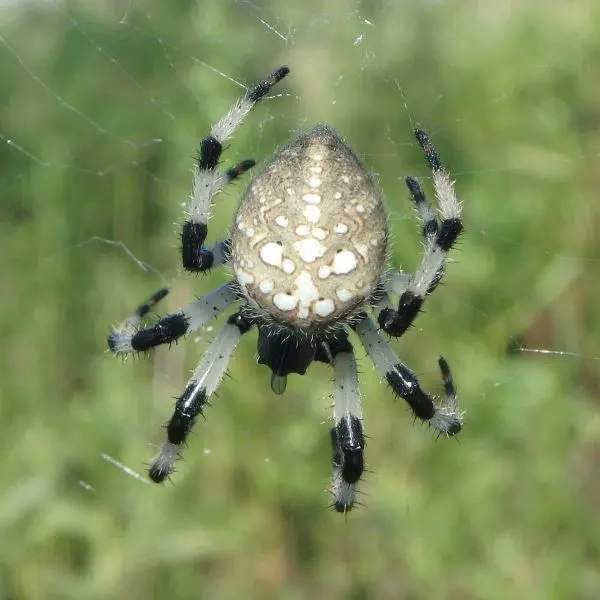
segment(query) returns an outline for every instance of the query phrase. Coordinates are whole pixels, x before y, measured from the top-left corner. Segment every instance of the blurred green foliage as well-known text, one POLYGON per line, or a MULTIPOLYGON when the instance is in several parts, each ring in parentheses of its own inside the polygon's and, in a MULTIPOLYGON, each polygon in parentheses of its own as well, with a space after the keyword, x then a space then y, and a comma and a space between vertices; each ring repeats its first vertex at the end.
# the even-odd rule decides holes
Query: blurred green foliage
MULTIPOLYGON (((499 0, 354 2, 349 0, 178 2, 145 1, 92 3, 4 3, 0 11, 0 280, 2 285, 0 387, 0 596, 3 600, 165 598, 526 599, 595 599, 600 597, 600 535, 599 296, 600 9, 597 0, 562 2, 499 0), (278 64, 289 64, 293 72, 237 133, 224 160, 264 159, 294 131, 324 121, 339 129, 379 177, 392 214, 395 265, 411 270, 419 260, 419 238, 402 179, 408 174, 429 176, 410 132, 415 122, 427 129, 454 176, 465 208, 466 232, 444 282, 413 329, 394 346, 431 390, 438 384, 436 357, 442 352, 452 366, 468 421, 457 442, 436 439, 411 419, 402 402, 395 401, 365 359, 361 361, 369 471, 364 484, 363 506, 344 518, 328 510, 330 372, 321 364, 290 380, 284 397, 271 394, 267 370, 254 365, 254 335, 245 339, 206 421, 198 424, 173 485, 148 486, 101 459, 102 452, 140 472, 164 433, 159 429, 210 335, 122 364, 105 353, 106 331, 166 278, 174 288, 161 310, 169 311, 226 280, 226 272, 195 278, 179 273, 178 226, 190 184, 191 161, 200 138, 242 91, 229 77, 250 85, 278 64), (155 270, 144 271, 122 248, 102 240, 118 241, 155 270), (525 348, 571 352, 572 356, 525 352, 525 348)), ((240 185, 218 197, 208 239, 223 237, 240 191, 240 185)))

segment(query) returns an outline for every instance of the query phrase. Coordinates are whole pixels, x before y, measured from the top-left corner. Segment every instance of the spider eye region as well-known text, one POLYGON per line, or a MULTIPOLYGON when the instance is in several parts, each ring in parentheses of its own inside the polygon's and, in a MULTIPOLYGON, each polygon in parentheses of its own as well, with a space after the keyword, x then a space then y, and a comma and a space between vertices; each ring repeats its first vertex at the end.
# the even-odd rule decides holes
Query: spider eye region
POLYGON ((379 190, 359 159, 341 137, 331 128, 320 125, 294 139, 276 153, 250 183, 242 197, 234 218, 231 234, 231 262, 241 293, 260 314, 284 326, 316 331, 325 329, 358 312, 369 299, 382 279, 387 253, 387 219, 379 190))

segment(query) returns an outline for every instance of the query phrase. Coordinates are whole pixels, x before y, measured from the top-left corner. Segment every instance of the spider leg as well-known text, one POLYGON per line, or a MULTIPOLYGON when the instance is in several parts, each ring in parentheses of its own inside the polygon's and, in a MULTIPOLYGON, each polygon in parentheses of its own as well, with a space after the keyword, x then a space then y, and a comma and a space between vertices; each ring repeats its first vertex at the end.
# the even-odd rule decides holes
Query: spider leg
POLYGON ((385 284, 385 290, 390 292, 400 297, 409 287, 411 280, 414 276, 412 274, 401 272, 396 272, 392 273, 388 273, 385 284))
POLYGON ((140 327, 142 320, 154 305, 168 293, 167 289, 160 290, 152 296, 118 326, 114 329, 108 337, 108 347, 111 352, 121 355, 126 355, 130 353, 149 350, 158 345, 172 343, 184 335, 200 328, 237 300, 233 281, 199 298, 176 312, 162 318, 152 326, 144 328, 140 327))
POLYGON ((334 426, 330 431, 331 436, 333 463, 333 476, 330 490, 333 497, 333 505, 336 511, 346 513, 352 509, 356 497, 358 484, 364 469, 364 461, 363 452, 365 444, 362 421, 361 399, 358 382, 357 366, 352 346, 346 335, 326 342, 334 372, 334 407, 333 414, 334 426))
POLYGON ((208 248, 202 250, 211 254, 212 258, 211 268, 214 268, 220 266, 229 262, 230 256, 230 239, 226 239, 221 241, 217 242, 208 248))
POLYGON ((388 342, 379 332, 376 326, 370 317, 364 314, 363 318, 353 326, 357 334, 375 367, 387 381, 395 393, 407 402, 415 417, 427 422, 440 433, 449 436, 453 436, 461 430, 463 413, 459 409, 456 397, 456 393, 448 364, 441 356, 439 362, 444 388, 444 396, 441 402, 434 402, 433 398, 423 391, 415 374, 396 356, 388 342))
POLYGON ((218 332, 206 351, 187 384, 183 393, 177 400, 174 412, 166 427, 167 433, 167 440, 163 445, 149 467, 149 478, 158 483, 163 481, 173 472, 174 464, 188 435, 195 423, 197 416, 201 414, 211 395, 215 392, 225 373, 232 354, 236 347, 242 335, 250 329, 251 323, 244 319, 240 314, 236 313, 230 317, 218 332))
POLYGON ((397 310, 387 307, 381 310, 378 317, 379 326, 387 333, 395 337, 401 336, 413 322, 420 310, 426 296, 436 288, 443 276, 448 253, 455 243, 463 228, 461 217, 461 204, 454 191, 454 183, 443 166, 427 134, 417 128, 415 135, 425 155, 426 160, 432 172, 435 194, 439 207, 441 218, 439 223, 416 179, 407 176, 406 183, 417 210, 418 217, 422 225, 422 231, 425 243, 425 249, 420 265, 410 279, 400 296, 397 310))
POLYGON ((267 94, 271 88, 289 73, 288 67, 281 67, 267 77, 265 81, 248 90, 245 96, 238 100, 226 115, 213 126, 208 136, 201 141, 199 157, 195 168, 187 218, 183 225, 181 236, 182 243, 181 252, 183 268, 192 272, 200 272, 211 268, 214 263, 213 253, 203 245, 208 231, 207 223, 210 215, 211 201, 215 194, 231 181, 238 177, 256 164, 254 160, 245 160, 223 173, 217 171, 217 166, 223 150, 223 144, 234 132, 257 102, 267 94))

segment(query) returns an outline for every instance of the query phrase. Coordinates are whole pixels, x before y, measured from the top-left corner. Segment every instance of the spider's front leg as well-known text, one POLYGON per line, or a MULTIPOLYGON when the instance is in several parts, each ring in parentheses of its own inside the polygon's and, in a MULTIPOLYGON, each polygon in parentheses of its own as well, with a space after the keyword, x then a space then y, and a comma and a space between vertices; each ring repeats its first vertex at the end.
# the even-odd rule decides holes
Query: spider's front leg
POLYGON ((194 172, 194 178, 187 218, 182 227, 181 239, 182 243, 181 250, 183 268, 192 272, 203 272, 228 260, 228 240, 216 245, 220 252, 217 257, 211 249, 203 247, 208 231, 207 225, 210 214, 211 201, 216 193, 255 165, 255 161, 250 159, 241 162, 224 173, 217 171, 217 166, 223 150, 223 144, 234 132, 255 104, 268 93, 271 88, 290 72, 284 65, 267 77, 265 81, 250 89, 230 110, 227 115, 213 126, 208 136, 201 141, 199 157, 194 172))
POLYGON ((413 322, 420 310, 426 296, 436 288, 443 276, 448 253, 455 243, 463 228, 461 217, 461 204, 455 195, 453 182, 441 162, 427 134, 417 128, 415 135, 424 153, 427 162, 432 172, 435 194, 439 207, 441 223, 436 217, 416 179, 407 176, 406 183, 415 206, 421 223, 425 249, 420 265, 414 274, 407 279, 403 285, 389 290, 399 294, 398 309, 386 307, 379 312, 378 321, 381 329, 391 336, 400 337, 413 322))

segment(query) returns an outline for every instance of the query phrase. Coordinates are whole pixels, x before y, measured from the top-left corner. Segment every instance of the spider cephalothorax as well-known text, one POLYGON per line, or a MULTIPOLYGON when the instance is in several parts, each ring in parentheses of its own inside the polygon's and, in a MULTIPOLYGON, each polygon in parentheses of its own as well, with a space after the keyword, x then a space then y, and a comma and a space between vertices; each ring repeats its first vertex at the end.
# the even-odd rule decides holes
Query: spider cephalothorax
POLYGON ((276 152, 250 183, 239 203, 228 238, 208 248, 204 247, 211 200, 225 185, 255 165, 249 159, 222 173, 217 168, 224 143, 255 104, 290 71, 283 66, 245 94, 201 143, 187 217, 182 229, 182 264, 187 271, 200 272, 229 262, 235 279, 148 327, 141 327, 141 320, 168 291, 161 289, 112 332, 108 339, 109 349, 118 354, 145 351, 199 329, 234 302, 240 301, 239 311, 229 317, 211 342, 186 387, 167 426, 167 439, 149 468, 150 479, 160 483, 171 474, 187 435, 226 371, 228 362, 241 336, 253 327, 258 329, 258 362, 272 369, 271 386, 276 393, 283 393, 289 373, 304 374, 313 360, 331 364, 334 374, 334 409, 331 433, 334 472, 332 486, 333 506, 342 513, 351 509, 355 502, 357 486, 363 472, 364 435, 356 363, 348 332, 353 329, 375 366, 397 395, 405 399, 415 416, 427 422, 440 433, 451 436, 461 431, 462 421, 448 364, 439 358, 445 393, 438 403, 422 389, 415 375, 395 354, 381 331, 398 338, 412 324, 427 294, 433 292, 443 275, 447 254, 462 230, 461 206, 454 193, 453 185, 427 135, 421 130, 414 131, 431 171, 441 219, 437 218, 414 177, 405 180, 422 225, 425 253, 415 274, 387 271, 388 235, 386 214, 379 190, 357 156, 334 130, 322 124, 298 136, 276 152), (379 328, 368 314, 369 309, 377 311, 379 328))

